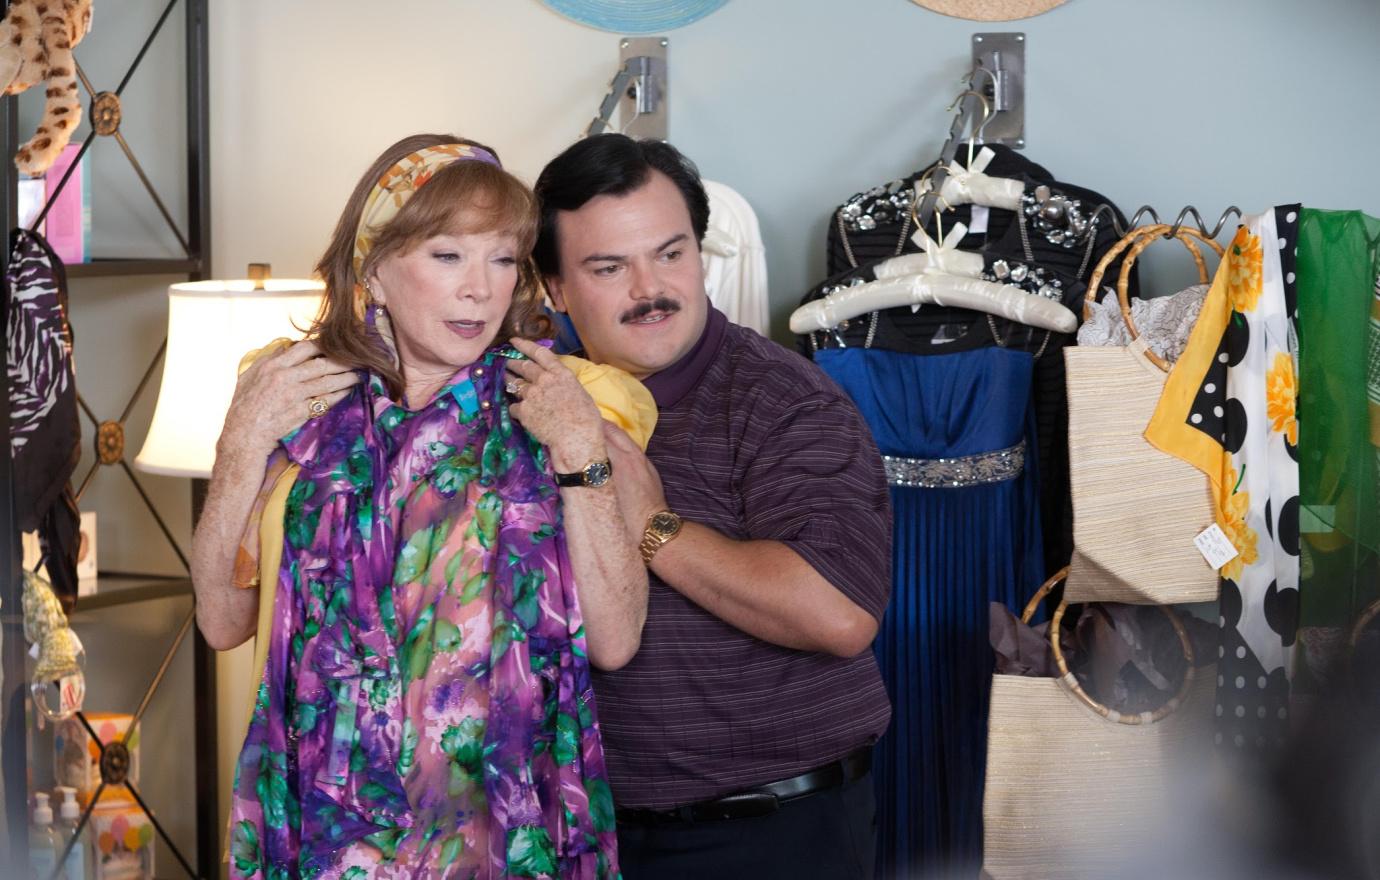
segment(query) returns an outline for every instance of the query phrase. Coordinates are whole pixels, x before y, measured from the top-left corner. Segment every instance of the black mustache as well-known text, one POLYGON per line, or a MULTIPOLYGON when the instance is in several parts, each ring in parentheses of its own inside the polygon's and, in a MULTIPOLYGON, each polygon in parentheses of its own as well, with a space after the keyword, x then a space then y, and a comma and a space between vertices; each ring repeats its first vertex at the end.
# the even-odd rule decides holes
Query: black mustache
POLYGON ((655 311, 660 311, 669 314, 680 311, 679 304, 667 297, 659 296, 650 301, 643 301, 627 311, 620 318, 620 322, 625 323, 639 320, 649 315, 655 311))

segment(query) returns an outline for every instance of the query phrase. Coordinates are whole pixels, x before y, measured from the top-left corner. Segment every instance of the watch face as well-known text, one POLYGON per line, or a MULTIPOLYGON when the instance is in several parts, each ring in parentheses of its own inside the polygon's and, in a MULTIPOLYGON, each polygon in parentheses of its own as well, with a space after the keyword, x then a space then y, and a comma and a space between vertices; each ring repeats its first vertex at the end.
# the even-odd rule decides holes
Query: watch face
POLYGON ((609 479, 611 475, 611 468, 609 463, 601 461, 592 463, 584 469, 584 480, 586 485, 592 487, 599 487, 605 484, 609 479))
POLYGON ((649 524, 651 529, 658 534, 669 536, 678 533, 681 523, 680 517, 668 511, 664 511, 653 515, 649 524))

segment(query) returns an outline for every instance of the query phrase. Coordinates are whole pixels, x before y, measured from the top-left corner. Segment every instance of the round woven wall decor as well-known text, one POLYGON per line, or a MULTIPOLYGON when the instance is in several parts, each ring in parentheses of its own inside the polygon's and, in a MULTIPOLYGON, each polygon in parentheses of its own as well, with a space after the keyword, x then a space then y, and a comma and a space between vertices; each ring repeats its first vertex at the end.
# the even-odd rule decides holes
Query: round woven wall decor
POLYGON ((911 0, 916 4, 936 12, 959 18, 980 21, 1005 21, 1026 18, 1041 14, 1063 4, 1067 0, 911 0))
POLYGON ((627 35, 642 35, 663 33, 694 22, 722 7, 728 0, 540 0, 545 6, 567 18, 594 28, 627 35))

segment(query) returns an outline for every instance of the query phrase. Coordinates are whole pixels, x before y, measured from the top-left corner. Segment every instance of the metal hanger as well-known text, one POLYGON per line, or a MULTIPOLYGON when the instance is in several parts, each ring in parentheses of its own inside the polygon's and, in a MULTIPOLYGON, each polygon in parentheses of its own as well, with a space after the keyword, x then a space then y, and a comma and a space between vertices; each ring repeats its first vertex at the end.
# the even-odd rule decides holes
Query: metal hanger
POLYGON ((953 112, 962 102, 964 98, 971 95, 981 101, 983 113, 981 122, 972 128, 967 139, 968 155, 968 166, 973 165, 976 141, 991 118, 991 106, 985 95, 975 89, 969 88, 959 93, 951 104, 946 108, 946 112, 953 112))

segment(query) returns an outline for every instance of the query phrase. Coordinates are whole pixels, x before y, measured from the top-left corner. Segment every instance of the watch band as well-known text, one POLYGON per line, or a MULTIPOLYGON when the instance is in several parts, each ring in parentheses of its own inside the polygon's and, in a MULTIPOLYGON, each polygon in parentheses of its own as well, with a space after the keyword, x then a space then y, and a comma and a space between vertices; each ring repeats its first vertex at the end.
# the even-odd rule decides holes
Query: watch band
POLYGON ((593 461, 580 470, 569 473, 556 472, 554 476, 557 487, 586 487, 597 488, 606 484, 612 475, 612 466, 610 461, 606 459, 593 461))
POLYGON ((650 565, 657 552, 666 544, 679 535, 683 524, 681 518, 671 510, 663 510, 652 514, 648 519, 639 545, 639 549, 645 565, 650 565))
POLYGON ((665 542, 657 536, 649 531, 644 530, 639 546, 639 551, 645 566, 650 565, 656 553, 665 542))

